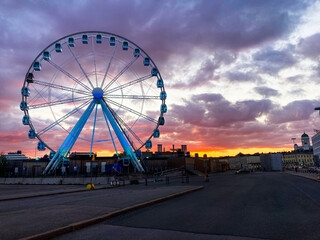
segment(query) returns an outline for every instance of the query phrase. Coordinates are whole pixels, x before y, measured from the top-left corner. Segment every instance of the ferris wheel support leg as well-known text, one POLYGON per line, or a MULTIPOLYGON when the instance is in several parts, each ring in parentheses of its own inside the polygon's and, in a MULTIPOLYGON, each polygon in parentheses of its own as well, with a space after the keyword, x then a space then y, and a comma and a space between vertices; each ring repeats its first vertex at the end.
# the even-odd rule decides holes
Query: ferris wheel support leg
POLYGON ((144 172, 144 170, 142 166, 138 160, 136 156, 120 129, 113 117, 108 107, 104 101, 100 99, 100 103, 103 111, 107 117, 122 147, 126 154, 131 160, 133 164, 134 167, 140 172, 144 172))
POLYGON ((95 101, 92 101, 72 130, 67 137, 61 146, 47 166, 43 172, 44 175, 53 171, 57 168, 63 159, 64 158, 68 155, 82 130, 93 110, 95 105, 95 101))
POLYGON ((93 129, 92 138, 90 152, 89 157, 91 157, 92 153, 93 144, 95 129, 96 122, 97 110, 98 104, 96 104, 94 121, 93 129))
POLYGON ((111 132, 107 117, 104 111, 103 113, 104 117, 107 124, 107 125, 109 132, 109 133, 111 137, 114 148, 116 152, 117 157, 119 158, 118 152, 115 144, 114 139, 112 135, 112 132, 111 132))

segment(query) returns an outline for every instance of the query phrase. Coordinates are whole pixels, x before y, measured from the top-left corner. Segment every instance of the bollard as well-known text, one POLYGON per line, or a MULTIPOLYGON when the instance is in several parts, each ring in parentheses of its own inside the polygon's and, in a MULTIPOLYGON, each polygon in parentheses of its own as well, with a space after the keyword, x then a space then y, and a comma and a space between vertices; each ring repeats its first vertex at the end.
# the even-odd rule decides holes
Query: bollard
POLYGON ((186 175, 186 183, 189 183, 189 175, 186 175))
POLYGON ((184 174, 182 172, 182 179, 181 183, 184 183, 184 174))
POLYGON ((145 186, 147 186, 148 185, 147 178, 145 178, 145 186))
POLYGON ((169 177, 167 175, 166 180, 166 184, 169 184, 169 177))

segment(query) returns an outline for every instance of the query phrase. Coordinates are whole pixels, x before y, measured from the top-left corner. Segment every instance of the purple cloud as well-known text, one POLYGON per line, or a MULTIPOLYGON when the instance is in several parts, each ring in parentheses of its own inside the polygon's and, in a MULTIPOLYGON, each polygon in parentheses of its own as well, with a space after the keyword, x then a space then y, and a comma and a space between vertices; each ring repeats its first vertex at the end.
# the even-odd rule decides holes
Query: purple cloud
POLYGON ((233 104, 225 99, 222 95, 218 94, 202 94, 198 95, 195 95, 192 97, 192 101, 186 101, 185 106, 173 105, 172 107, 172 111, 175 117, 181 119, 185 123, 201 126, 214 127, 230 126, 240 122, 244 122, 255 121, 255 119, 265 113, 267 113, 272 109, 272 104, 270 100, 255 100, 239 101, 233 104))
POLYGON ((263 86, 259 87, 255 87, 254 90, 259 94, 264 97, 266 97, 279 96, 280 94, 277 90, 263 86))
POLYGON ((314 108, 319 106, 320 102, 319 101, 311 100, 302 100, 298 101, 294 101, 281 108, 275 109, 270 113, 269 117, 269 121, 272 123, 282 123, 298 121, 303 120, 307 120, 309 119, 311 114, 314 113, 314 108))
POLYGON ((288 46, 286 49, 282 50, 276 50, 268 48, 258 52, 257 53, 253 55, 253 60, 258 66, 260 72, 264 72, 273 74, 276 73, 285 68, 293 66, 297 61, 293 56, 292 53, 292 46, 288 46))
POLYGON ((199 70, 195 72, 193 76, 189 78, 183 79, 184 81, 179 82, 171 84, 169 84, 170 87, 177 88, 185 88, 202 86, 213 80, 218 80, 219 76, 214 73, 221 67, 230 64, 236 60, 236 55, 232 53, 224 51, 217 51, 216 53, 215 51, 213 58, 209 58, 204 61, 203 62, 199 70))
POLYGON ((226 78, 231 82, 257 82, 261 81, 261 77, 257 74, 253 72, 248 72, 232 71, 228 71, 225 75, 226 78))
POLYGON ((318 33, 311 36, 300 40, 299 44, 297 46, 297 51, 305 56, 310 58, 315 59, 319 56, 320 52, 320 33, 318 33))

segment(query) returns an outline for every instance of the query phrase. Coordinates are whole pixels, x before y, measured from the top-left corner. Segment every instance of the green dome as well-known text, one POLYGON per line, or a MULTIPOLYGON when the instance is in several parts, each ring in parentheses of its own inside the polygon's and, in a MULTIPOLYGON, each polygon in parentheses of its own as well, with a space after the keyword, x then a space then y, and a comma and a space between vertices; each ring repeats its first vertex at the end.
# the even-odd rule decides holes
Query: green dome
POLYGON ((301 136, 301 138, 306 137, 310 137, 305 133, 304 132, 301 136))

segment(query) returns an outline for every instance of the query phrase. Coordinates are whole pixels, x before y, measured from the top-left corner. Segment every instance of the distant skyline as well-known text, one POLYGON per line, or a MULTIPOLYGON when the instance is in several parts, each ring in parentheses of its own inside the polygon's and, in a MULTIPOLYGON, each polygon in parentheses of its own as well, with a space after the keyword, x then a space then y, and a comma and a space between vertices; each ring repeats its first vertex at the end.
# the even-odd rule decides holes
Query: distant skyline
MULTIPOLYGON (((153 140, 153 151, 157 150, 157 143, 166 147, 187 145, 190 152, 206 153, 210 156, 234 155, 240 152, 248 153, 293 150, 292 137, 300 144, 300 136, 305 132, 312 138, 315 129, 320 129, 320 115, 313 109, 320 106, 320 95, 318 90, 320 81, 320 1, 285 0, 254 1, 250 0, 236 1, 123 1, 12 1, 0 2, 0 84, 0 152, 9 152, 19 150, 33 157, 37 141, 28 139, 28 127, 21 124, 23 114, 19 108, 21 97, 20 91, 28 68, 37 55, 49 44, 66 35, 77 32, 94 30, 115 33, 133 41, 144 49, 156 63, 162 75, 168 97, 167 101, 168 111, 165 115, 166 125, 160 127, 161 135, 159 139, 153 140)), ((112 148, 100 145, 93 150, 101 155, 114 153, 112 148)), ((73 151, 89 151, 76 143, 73 151)), ((45 152, 37 152, 38 157, 45 152)))

